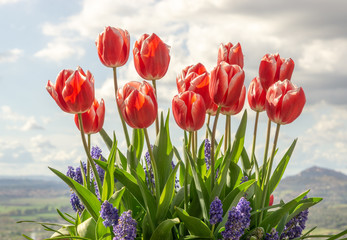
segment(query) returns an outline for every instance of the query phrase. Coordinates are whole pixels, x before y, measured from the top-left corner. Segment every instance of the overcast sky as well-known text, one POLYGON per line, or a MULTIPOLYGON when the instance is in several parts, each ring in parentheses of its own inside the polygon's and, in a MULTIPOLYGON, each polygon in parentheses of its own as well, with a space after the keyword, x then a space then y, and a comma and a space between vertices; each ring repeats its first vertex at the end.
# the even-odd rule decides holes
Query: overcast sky
MULTIPOLYGON (((281 1, 275 0, 261 1, 201 0, 135 1, 93 0, 76 1, 64 0, 0 0, 0 25, 2 32, 0 53, 0 175, 53 175, 46 166, 51 166, 65 172, 68 165, 76 165, 85 158, 79 133, 73 121, 73 116, 62 112, 45 89, 48 80, 55 82, 56 75, 63 69, 74 69, 78 66, 91 71, 95 78, 96 94, 97 99, 104 98, 106 106, 105 130, 111 135, 114 130, 124 148, 124 142, 119 120, 116 114, 113 92, 112 70, 103 66, 99 61, 94 43, 97 36, 107 25, 127 29, 131 37, 131 46, 144 33, 155 33, 171 47, 171 62, 167 75, 157 83, 159 96, 159 107, 166 112, 176 91, 175 77, 185 66, 202 62, 210 71, 216 65, 219 43, 240 42, 245 58, 246 87, 257 74, 260 60, 264 54, 278 52, 281 57, 294 59, 295 67, 292 82, 305 90, 307 102, 302 115, 291 124, 281 127, 278 159, 295 138, 300 138, 288 168, 288 174, 294 174, 314 165, 331 168, 347 173, 347 43, 346 16, 347 2, 335 0, 327 1, 281 1)), ((118 70, 120 86, 131 80, 142 80, 136 73, 131 54, 128 63, 118 70)), ((264 112, 260 118, 258 142, 256 153, 262 159, 267 119, 264 112)), ((250 149, 255 114, 245 104, 249 117, 245 148, 250 149)), ((180 148, 182 132, 171 118, 172 141, 180 148)), ((108 153, 99 136, 93 134, 92 141, 108 153)), ((241 116, 232 117, 232 128, 234 133, 241 116)), ((219 125, 218 138, 223 134, 223 118, 219 125)), ((153 127, 149 130, 153 137, 153 127)))

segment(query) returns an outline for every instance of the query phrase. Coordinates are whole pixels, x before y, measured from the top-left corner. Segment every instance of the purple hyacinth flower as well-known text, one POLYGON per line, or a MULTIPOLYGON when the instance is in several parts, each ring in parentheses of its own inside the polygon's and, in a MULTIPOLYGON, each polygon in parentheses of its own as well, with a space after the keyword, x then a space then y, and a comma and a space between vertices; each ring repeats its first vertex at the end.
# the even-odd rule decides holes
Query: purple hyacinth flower
POLYGON ((222 222, 223 218, 223 206, 221 200, 220 200, 217 195, 214 200, 212 202, 210 206, 210 213, 209 211, 210 216, 210 220, 209 220, 211 225, 214 225, 220 222, 222 222))
POLYGON ((224 239, 227 240, 239 240, 240 238, 244 233, 245 229, 247 229, 250 225, 250 213, 251 209, 250 204, 244 197, 242 197, 236 207, 233 207, 229 212, 228 219, 225 225, 225 229, 226 230, 221 233, 224 239))
POLYGON ((103 223, 105 227, 114 226, 117 224, 118 220, 118 211, 117 209, 113 207, 113 205, 106 200, 105 200, 101 206, 100 215, 101 218, 104 219, 103 223))
POLYGON ((73 192, 72 192, 70 196, 70 201, 72 208, 75 212, 77 212, 81 213, 84 209, 84 207, 77 195, 73 192))
POLYGON ((279 236, 278 233, 275 228, 273 228, 270 233, 266 233, 266 235, 264 239, 265 240, 279 240, 279 236))
POLYGON ((132 213, 131 210, 128 210, 128 211, 121 213, 123 214, 119 217, 118 224, 114 227, 113 231, 115 236, 113 239, 114 240, 134 240, 136 237, 136 230, 137 222, 132 218, 131 213, 132 213))
POLYGON ((209 170, 211 163, 211 144, 209 140, 210 139, 205 139, 205 144, 204 142, 205 150, 204 149, 205 157, 205 161, 207 170, 209 170))

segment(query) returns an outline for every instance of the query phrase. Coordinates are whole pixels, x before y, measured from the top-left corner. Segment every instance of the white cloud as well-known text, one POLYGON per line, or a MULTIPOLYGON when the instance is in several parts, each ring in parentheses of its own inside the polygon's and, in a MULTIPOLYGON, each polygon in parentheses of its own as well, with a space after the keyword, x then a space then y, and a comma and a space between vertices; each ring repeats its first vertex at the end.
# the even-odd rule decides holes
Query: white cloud
POLYGON ((11 122, 11 125, 6 125, 6 128, 10 130, 18 130, 26 132, 26 131, 33 130, 40 130, 44 129, 43 125, 38 123, 35 117, 33 116, 27 116, 19 114, 13 111, 10 106, 4 105, 0 107, 0 111, 1 115, 0 116, 0 120, 4 120, 7 124, 11 122))
POLYGON ((46 47, 35 53, 34 57, 42 58, 46 60, 54 61, 59 62, 63 60, 68 59, 74 56, 75 57, 79 59, 80 58, 85 55, 85 51, 84 49, 80 47, 73 41, 63 38, 59 37, 48 43, 46 47))
MULTIPOLYGON (((17 61, 22 54, 23 52, 23 50, 15 48, 4 52, 0 52, 0 63, 5 63, 9 62, 12 63, 17 61)), ((1 6, 1 1, 0 4, 1 6)))
POLYGON ((308 71, 315 73, 338 73, 347 74, 347 69, 345 66, 345 60, 347 53, 347 39, 328 39, 326 40, 316 39, 309 42, 303 47, 303 53, 301 57, 298 61, 298 65, 308 71))
POLYGON ((0 5, 10 4, 15 3, 21 1, 19 0, 0 0, 0 5))

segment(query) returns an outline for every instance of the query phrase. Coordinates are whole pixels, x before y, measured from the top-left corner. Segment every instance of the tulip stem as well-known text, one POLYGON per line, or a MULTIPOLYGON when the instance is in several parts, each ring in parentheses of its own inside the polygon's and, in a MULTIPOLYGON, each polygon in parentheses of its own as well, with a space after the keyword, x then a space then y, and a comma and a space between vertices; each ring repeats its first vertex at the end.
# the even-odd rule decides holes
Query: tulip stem
MULTIPOLYGON (((157 112, 155 121, 156 131, 156 135, 158 135, 159 131, 159 125, 158 114, 157 112)), ((152 80, 152 82, 155 92, 155 96, 157 99, 157 93, 156 84, 156 80, 152 80)))
MULTIPOLYGON (((123 129, 124 132, 127 145, 128 148, 130 145, 130 140, 126 124, 123 118, 123 116, 119 108, 117 103, 117 109, 120 117, 123 129)), ((118 83, 117 82, 117 74, 116 67, 113 67, 114 86, 115 90, 115 94, 116 102, 117 102, 118 83)))
MULTIPOLYGON (((94 161, 91 156, 89 151, 88 150, 88 146, 84 132, 83 124, 82 119, 82 114, 80 113, 78 113, 78 118, 80 129, 81 137, 84 148, 87 156, 88 162, 90 165, 93 171, 95 180, 96 180, 98 189, 100 194, 100 196, 102 196, 102 192, 101 183, 96 167, 94 161)), ((88 176, 87 182, 88 181, 90 181, 88 176)), ((89 175, 89 172, 86 173, 89 175)))
POLYGON ((160 182, 158 174, 158 171, 156 163, 153 152, 151 147, 149 138, 147 128, 143 128, 144 133, 148 150, 150 157, 151 161, 151 165, 153 170, 155 181, 155 185, 156 191, 157 201, 159 201, 160 195, 160 182))
POLYGON ((206 132, 205 139, 208 139, 208 129, 209 127, 211 114, 209 112, 208 115, 206 126, 206 132))
POLYGON ((217 126, 218 119, 221 108, 219 105, 215 116, 212 133, 211 142, 211 193, 214 187, 215 177, 215 164, 214 151, 215 141, 215 137, 217 126))
POLYGON ((225 128, 225 134, 224 138, 225 136, 224 143, 224 153, 226 153, 227 149, 230 145, 231 141, 231 117, 230 115, 226 115, 225 128))
POLYGON ((252 147, 251 158, 251 166, 253 166, 253 163, 255 167, 256 181, 259 181, 259 167, 257 161, 255 157, 255 151, 256 139, 258 124, 259 117, 259 113, 257 110, 256 115, 254 128, 253 139, 252 147))
POLYGON ((269 144, 271 128, 271 121, 272 120, 268 119, 267 132, 265 148, 264 155, 263 163, 262 176, 262 186, 264 186, 265 174, 267 167, 267 159, 269 144))
MULTIPOLYGON (((264 188, 262 202, 261 208, 264 208, 265 206, 265 201, 267 197, 268 194, 267 194, 269 182, 273 162, 276 150, 279 133, 280 127, 282 125, 278 124, 277 125, 272 149, 271 156, 269 162, 269 168, 267 169, 266 178, 264 182, 264 188)), ((262 211, 260 215, 260 219, 259 223, 261 223, 264 211, 262 211)))
MULTIPOLYGON (((189 169, 190 167, 188 158, 187 154, 184 154, 185 163, 185 167, 184 184, 184 196, 185 200, 184 205, 186 211, 188 211, 189 196, 188 193, 188 185, 189 169)), ((188 144, 184 144, 184 148, 186 148, 186 151, 190 151, 190 142, 192 138, 192 132, 189 132, 189 135, 188 144)))
POLYGON ((195 137, 196 131, 193 131, 188 133, 193 137, 191 137, 192 141, 191 147, 193 159, 195 162, 196 158, 196 135, 195 137))

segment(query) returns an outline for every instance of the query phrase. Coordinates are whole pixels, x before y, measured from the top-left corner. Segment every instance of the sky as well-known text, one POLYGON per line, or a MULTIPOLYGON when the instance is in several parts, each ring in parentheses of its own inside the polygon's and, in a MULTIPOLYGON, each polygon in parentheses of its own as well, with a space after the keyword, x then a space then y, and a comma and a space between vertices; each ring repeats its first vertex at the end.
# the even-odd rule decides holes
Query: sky
MULTIPOLYGON (((95 79, 96 99, 105 99, 106 113, 104 128, 110 135, 114 131, 119 141, 119 146, 125 153, 125 144, 115 102, 112 75, 112 70, 102 65, 98 58, 95 43, 96 37, 107 25, 129 30, 132 45, 144 33, 155 33, 170 46, 171 61, 167 75, 157 83, 159 108, 166 113, 171 106, 171 100, 177 92, 175 78, 184 67, 201 62, 210 71, 216 66, 219 44, 240 42, 244 55, 245 86, 257 75, 261 58, 267 53, 279 53, 282 58, 292 58, 296 64, 291 82, 304 88, 307 101, 301 116, 291 124, 281 126, 278 155, 275 162, 279 160, 294 139, 299 138, 286 174, 292 175, 312 166, 324 167, 347 173, 347 68, 346 64, 347 46, 346 14, 347 2, 336 0, 294 1, 208 0, 131 0, 127 1, 99 0, 0 0, 0 26, 2 30, 0 55, 0 176, 53 175, 47 167, 51 166, 65 172, 68 165, 77 166, 80 160, 86 160, 79 132, 73 120, 73 115, 62 112, 45 89, 48 80, 55 82, 57 74, 63 69, 75 69, 79 66, 93 74, 95 79)), ((119 87, 130 81, 142 81, 135 70, 131 51, 129 59, 126 65, 118 69, 119 87)), ((256 156, 261 159, 263 155, 267 118, 266 113, 261 113, 259 124, 256 151, 256 156)), ((245 103, 248 116, 245 146, 250 153, 255 114, 245 103)), ((170 125, 172 142, 181 150, 183 131, 178 128, 171 114, 170 125)), ((99 145, 106 156, 108 152, 99 135, 92 135, 92 145, 99 145)), ((232 130, 234 135, 241 118, 241 114, 232 118, 232 130)), ((217 139, 222 136, 224 127, 223 117, 218 125, 217 139)), ((151 140, 154 141, 154 126, 149 129, 151 140)), ((201 142, 205 129, 198 135, 201 142)))

